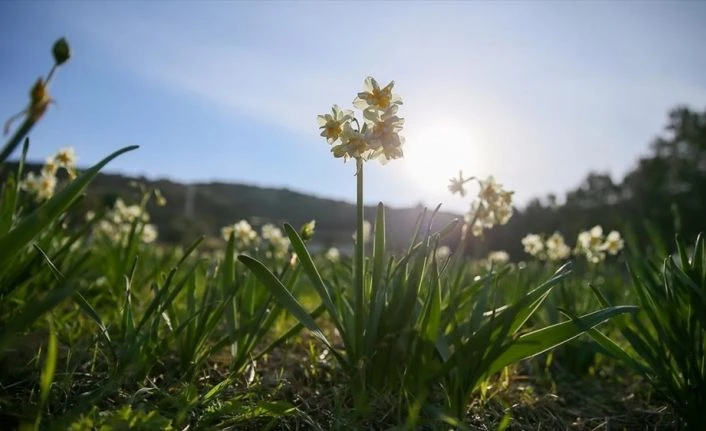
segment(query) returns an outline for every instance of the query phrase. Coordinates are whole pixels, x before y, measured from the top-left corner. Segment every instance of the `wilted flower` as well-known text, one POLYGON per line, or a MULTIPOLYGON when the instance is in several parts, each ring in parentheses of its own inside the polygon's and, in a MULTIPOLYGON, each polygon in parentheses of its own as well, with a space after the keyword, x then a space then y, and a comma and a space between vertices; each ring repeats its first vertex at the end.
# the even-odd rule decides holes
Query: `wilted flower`
POLYGON ((375 79, 371 77, 366 77, 364 84, 364 91, 359 93, 353 103, 354 106, 362 110, 373 109, 383 110, 388 109, 391 105, 402 104, 401 98, 395 94, 391 93, 394 86, 394 81, 391 81, 388 85, 381 89, 375 79))

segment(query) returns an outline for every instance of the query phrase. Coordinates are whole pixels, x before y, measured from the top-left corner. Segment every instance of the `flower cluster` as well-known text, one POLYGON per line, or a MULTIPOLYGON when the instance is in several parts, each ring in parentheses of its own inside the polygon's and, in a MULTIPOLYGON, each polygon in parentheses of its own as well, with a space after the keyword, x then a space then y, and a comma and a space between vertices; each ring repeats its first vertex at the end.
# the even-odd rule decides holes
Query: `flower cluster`
POLYGON ((373 77, 366 77, 363 91, 358 93, 352 104, 361 111, 363 115, 362 124, 355 116, 352 110, 343 110, 337 105, 333 106, 330 114, 318 115, 317 120, 321 133, 328 143, 333 145, 331 150, 335 158, 367 160, 377 158, 383 163, 403 156, 402 146, 404 142, 404 138, 398 134, 403 129, 404 119, 397 116, 398 107, 402 104, 401 98, 392 92, 394 80, 382 89, 373 77))
MULTIPOLYGON (((106 216, 97 223, 94 230, 95 235, 104 237, 114 242, 123 242, 128 235, 133 231, 133 226, 135 226, 135 232, 140 235, 140 240, 144 243, 152 243, 157 239, 158 233, 155 225, 149 223, 150 217, 141 205, 126 205, 122 199, 118 198, 115 202, 112 209, 107 212, 106 216)), ((85 217, 89 220, 93 219, 95 215, 93 212, 88 212, 85 217)))
POLYGON ((497 251, 491 251, 483 262, 487 268, 500 266, 505 264, 509 262, 510 258, 509 254, 506 251, 501 250, 497 251))
POLYGON ((541 235, 535 234, 529 234, 522 239, 522 243, 524 247, 525 252, 541 260, 560 261, 565 259, 570 256, 571 250, 565 242, 564 238, 558 231, 549 236, 545 241, 541 235))
MULTIPOLYGON (((477 180, 479 184, 479 192, 476 199, 472 202, 470 210, 465 216, 464 235, 469 229, 474 236, 481 236, 484 230, 492 228, 495 225, 503 225, 507 223, 511 217, 513 212, 512 201, 512 196, 514 192, 505 190, 502 185, 496 182, 493 176, 489 176, 486 180, 477 180)), ((475 179, 474 177, 464 179, 461 171, 458 178, 452 178, 449 187, 450 192, 465 196, 466 192, 464 187, 465 183, 475 179)))
POLYGON ((290 244, 289 239, 285 237, 281 229, 270 223, 264 224, 260 229, 260 236, 257 232, 245 219, 231 225, 221 228, 221 233, 224 239, 228 241, 232 233, 234 237, 235 247, 238 252, 254 251, 261 248, 265 250, 265 257, 279 261, 287 260, 290 244))
POLYGON ((286 258, 289 250, 290 240, 284 236, 280 229, 271 224, 264 224, 261 229, 261 234, 263 239, 268 242, 268 248, 265 255, 278 261, 286 258))
POLYGON ((259 238, 256 231, 252 227, 246 220, 242 220, 232 225, 226 226, 221 229, 221 234, 226 241, 228 242, 232 233, 234 237, 236 250, 246 250, 251 247, 256 246, 259 242, 259 238))
MULTIPOLYGON (((584 255, 590 263, 598 263, 604 261, 607 254, 616 255, 624 246, 624 242, 618 231, 612 231, 604 238, 602 226, 595 226, 589 230, 579 233, 576 246, 573 251, 576 255, 584 255)), ((541 235, 535 234, 529 234, 522 239, 525 252, 541 260, 560 261, 569 257, 572 252, 571 248, 565 243, 563 236, 560 233, 556 232, 544 241, 541 235)))
POLYGON ((57 174, 60 169, 65 169, 71 179, 76 178, 76 155, 73 147, 67 147, 59 150, 54 156, 47 158, 41 170, 40 175, 37 175, 33 172, 29 172, 21 184, 22 189, 35 197, 36 201, 41 202, 48 200, 54 195, 57 184, 57 174))
POLYGON ((576 254, 581 254, 585 255, 588 261, 592 263, 598 263, 606 259, 606 252, 611 255, 615 255, 622 250, 624 246, 624 242, 619 232, 614 230, 604 237, 603 230, 599 224, 587 231, 583 231, 579 233, 575 250, 576 254))

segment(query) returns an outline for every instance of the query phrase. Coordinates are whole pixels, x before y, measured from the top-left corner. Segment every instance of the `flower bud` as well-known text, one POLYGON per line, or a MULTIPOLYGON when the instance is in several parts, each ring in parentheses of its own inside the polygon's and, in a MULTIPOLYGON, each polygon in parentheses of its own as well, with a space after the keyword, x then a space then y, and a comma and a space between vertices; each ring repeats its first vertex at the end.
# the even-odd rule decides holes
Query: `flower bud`
POLYGON ((66 39, 62 37, 54 43, 52 51, 55 62, 57 66, 61 65, 70 59, 71 53, 69 45, 66 39))
POLYGON ((302 227, 300 231, 301 236, 304 241, 308 241, 312 239, 314 235, 315 225, 315 220, 305 223, 302 227))

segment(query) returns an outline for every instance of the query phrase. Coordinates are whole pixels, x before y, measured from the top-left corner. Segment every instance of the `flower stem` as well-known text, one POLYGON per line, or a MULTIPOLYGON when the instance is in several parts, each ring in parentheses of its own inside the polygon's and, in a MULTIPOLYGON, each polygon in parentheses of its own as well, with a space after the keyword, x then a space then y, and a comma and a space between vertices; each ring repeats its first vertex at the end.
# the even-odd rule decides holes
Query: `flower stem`
POLYGON ((355 325, 355 359, 358 360, 361 353, 361 348, 363 344, 364 303, 364 237, 363 233, 364 217, 363 190, 363 161, 360 157, 356 159, 357 197, 357 216, 355 262, 354 299, 355 325))

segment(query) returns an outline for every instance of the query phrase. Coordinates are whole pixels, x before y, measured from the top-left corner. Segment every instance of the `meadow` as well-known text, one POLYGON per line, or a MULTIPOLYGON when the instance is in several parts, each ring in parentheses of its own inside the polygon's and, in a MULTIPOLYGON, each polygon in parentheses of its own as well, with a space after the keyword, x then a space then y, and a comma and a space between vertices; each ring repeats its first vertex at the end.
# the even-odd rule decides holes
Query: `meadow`
POLYGON ((451 180, 448 192, 468 196, 471 211, 440 230, 432 229, 435 210, 422 210, 406 250, 391 250, 386 243, 386 209, 381 202, 374 223, 364 221, 365 165, 404 157, 401 97, 393 93, 394 83, 383 86, 368 77, 352 103, 358 112, 334 105, 330 112, 318 116, 319 126, 333 156, 345 160, 341 169, 356 169, 356 223, 351 256, 332 248, 311 254, 309 245, 316 237, 316 223, 253 226, 245 219, 223 227, 221 248, 204 250, 201 238, 188 247, 163 245, 147 211, 148 204, 169 205, 159 190, 136 183, 141 199, 130 203, 120 199, 99 212, 84 214, 76 211, 90 182, 109 162, 136 147, 121 148, 94 166, 78 172, 72 148, 61 149, 45 163, 39 176, 23 170, 31 148, 29 134, 50 107, 49 81, 70 56, 69 44, 61 38, 52 49, 54 64, 46 79, 40 78, 31 90, 29 106, 6 127, 13 132, 0 154, 0 165, 18 156, 19 166, 2 179, 0 201, 0 424, 2 429, 138 430, 197 429, 702 429, 706 397, 706 245, 703 237, 665 240, 656 234, 635 240, 624 233, 589 224, 570 245, 559 232, 528 232, 522 242, 526 259, 512 262, 504 251, 491 252, 485 259, 471 259, 464 249, 513 217, 513 194, 494 179, 459 176, 451 180), (452 248, 440 244, 460 230, 452 248))

